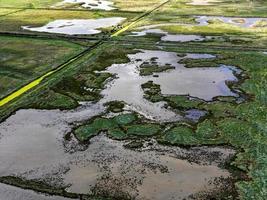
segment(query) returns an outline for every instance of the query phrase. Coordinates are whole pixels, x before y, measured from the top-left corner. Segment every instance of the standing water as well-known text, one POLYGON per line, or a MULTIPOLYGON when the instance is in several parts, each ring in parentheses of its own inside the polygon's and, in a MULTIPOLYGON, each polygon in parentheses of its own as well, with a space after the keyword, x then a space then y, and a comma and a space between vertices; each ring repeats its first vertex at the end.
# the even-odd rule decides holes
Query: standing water
POLYGON ((62 20, 56 20, 52 22, 50 22, 46 25, 41 27, 35 27, 23 26, 21 27, 25 30, 40 32, 55 33, 71 35, 81 35, 90 34, 88 35, 101 33, 101 28, 106 28, 110 27, 115 26, 122 22, 126 18, 118 17, 110 17, 112 18, 91 19, 82 19, 62 20))
MULTIPOLYGON (((141 84, 151 80, 161 85, 163 93, 189 94, 204 99, 209 99, 217 95, 234 95, 224 82, 228 80, 235 80, 232 68, 225 66, 210 68, 186 68, 177 62, 184 58, 198 59, 203 58, 210 59, 216 57, 208 54, 186 54, 186 56, 178 56, 177 53, 160 51, 140 50, 139 53, 127 55, 131 62, 123 64, 114 64, 106 70, 113 74, 117 74, 117 78, 107 84, 107 88, 102 91, 104 98, 97 103, 85 103, 76 109, 68 111, 52 110, 39 110, 31 109, 18 111, 0 125, 0 176, 16 176, 31 180, 41 180, 53 186, 65 186, 69 192, 90 194, 95 193, 102 193, 117 197, 122 194, 127 194, 136 199, 163 199, 170 200, 174 198, 187 198, 191 195, 224 188, 224 181, 233 179, 227 170, 219 168, 236 153, 232 149, 211 147, 183 149, 176 147, 167 147, 155 143, 150 147, 144 147, 136 151, 124 147, 127 142, 110 140, 106 135, 101 134, 91 139, 89 145, 80 144, 72 135, 68 141, 63 138, 73 127, 77 122, 88 120, 104 112, 103 104, 110 101, 117 100, 123 101, 131 106, 133 110, 157 120, 178 120, 182 118, 172 111, 164 108, 159 104, 154 104, 144 99, 141 84), (172 70, 158 74, 158 78, 151 76, 140 76, 139 69, 144 62, 157 64, 159 68, 167 64, 173 66, 172 70), (195 91, 195 87, 202 91, 201 95, 195 91), (190 161, 185 160, 185 158, 196 158, 190 161), (196 156, 200 152, 204 157, 196 156), (193 76, 185 76, 188 72, 193 76)), ((0 186, 0 194, 9 195, 2 191, 0 186)), ((199 118, 200 113, 193 117, 199 118)))

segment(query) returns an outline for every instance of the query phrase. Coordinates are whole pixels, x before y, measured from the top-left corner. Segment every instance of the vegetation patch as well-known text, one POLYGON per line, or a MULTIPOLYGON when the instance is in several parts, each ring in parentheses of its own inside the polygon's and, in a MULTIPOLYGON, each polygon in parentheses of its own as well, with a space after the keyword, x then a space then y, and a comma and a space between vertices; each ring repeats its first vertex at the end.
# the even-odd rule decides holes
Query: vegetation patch
POLYGON ((134 114, 121 114, 123 115, 119 115, 112 118, 97 118, 90 122, 86 125, 83 125, 74 130, 74 133, 78 140, 83 141, 91 140, 90 139, 98 134, 102 131, 108 131, 108 134, 113 138, 120 139, 124 139, 127 135, 126 126, 133 123, 137 120, 137 116, 134 114))
POLYGON ((105 104, 105 107, 106 105, 108 111, 115 113, 118 113, 123 112, 124 107, 124 103, 120 101, 112 101, 105 104))
POLYGON ((150 64, 142 64, 140 67, 140 75, 143 76, 154 75, 152 74, 162 72, 172 69, 176 68, 174 67, 169 65, 161 66, 150 64))
POLYGON ((5 176, 7 177, 0 177, 0 182, 2 183, 11 185, 25 189, 30 189, 35 191, 52 195, 65 196, 63 197, 74 198, 78 198, 79 196, 78 194, 70 193, 65 191, 66 188, 57 188, 49 185, 43 182, 35 180, 27 180, 17 177, 9 176, 5 176))
POLYGON ((156 134, 159 133, 160 129, 160 126, 155 124, 145 124, 141 125, 137 124, 139 125, 134 125, 128 126, 126 127, 127 133, 127 134, 131 135, 144 136, 151 136, 156 134))

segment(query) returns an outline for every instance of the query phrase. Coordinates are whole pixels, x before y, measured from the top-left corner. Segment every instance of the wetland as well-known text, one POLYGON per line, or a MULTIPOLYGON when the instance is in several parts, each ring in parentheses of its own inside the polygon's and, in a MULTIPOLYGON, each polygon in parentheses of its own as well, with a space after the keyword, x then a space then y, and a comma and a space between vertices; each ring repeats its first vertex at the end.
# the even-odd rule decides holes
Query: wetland
POLYGON ((38 1, 34 0, 13 2, 2 0, 0 6, 0 108, 0 199, 11 200, 68 200, 72 199, 89 200, 171 200, 176 199, 264 199, 266 195, 266 141, 267 79, 266 18, 267 4, 260 1, 175 0, 171 1, 149 0, 145 1, 119 0, 108 1, 94 0, 83 1, 61 0, 38 1), (17 96, 10 101, 4 101, 11 95, 17 96), (44 76, 38 84, 34 85, 35 81, 44 76), (26 86, 31 86, 31 90, 23 91, 26 86))

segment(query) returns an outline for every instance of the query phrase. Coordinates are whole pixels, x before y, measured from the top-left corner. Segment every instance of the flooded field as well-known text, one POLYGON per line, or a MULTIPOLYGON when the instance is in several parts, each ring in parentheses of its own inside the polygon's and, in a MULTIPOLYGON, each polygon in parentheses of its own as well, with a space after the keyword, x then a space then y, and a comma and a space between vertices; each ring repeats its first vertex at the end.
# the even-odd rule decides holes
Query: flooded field
POLYGON ((113 17, 111 18, 93 19, 83 20, 79 19, 67 20, 56 20, 47 24, 47 25, 40 27, 35 27, 23 26, 22 28, 25 30, 40 32, 55 33, 71 35, 84 35, 89 34, 89 35, 101 33, 101 29, 110 27, 115 26, 122 22, 126 18, 117 17, 113 17))
MULTIPOLYGON (((177 27, 177 31, 181 28, 185 28, 189 33, 193 29, 200 27, 211 25, 220 22, 246 29, 261 28, 267 28, 267 18, 242 17, 235 17, 213 16, 207 16, 203 15, 201 16, 193 16, 196 24, 188 22, 186 23, 180 22, 182 23, 161 23, 137 27, 128 35, 135 37, 147 36, 152 34, 161 36, 161 41, 178 42, 183 42, 204 41, 208 41, 212 38, 211 36, 191 34, 187 33, 188 34, 174 34, 176 29, 173 27, 177 27), (168 32, 169 28, 172 33, 168 32)), ((194 31, 191 32, 194 33, 194 31)))
MULTIPOLYGON (((65 187, 67 192, 82 194, 107 194, 114 197, 129 197, 137 199, 173 199, 173 197, 188 198, 197 195, 209 195, 225 189, 231 191, 232 177, 231 173, 219 166, 225 165, 235 154, 232 149, 217 147, 183 149, 176 147, 169 147, 160 145, 155 141, 145 143, 140 149, 133 150, 123 147, 128 143, 113 140, 102 134, 91 139, 89 145, 81 144, 72 135, 69 140, 65 139, 75 125, 99 115, 105 111, 104 104, 113 101, 122 101, 129 105, 127 109, 137 112, 146 118, 162 122, 181 121, 182 116, 164 107, 164 103, 153 103, 145 99, 141 85, 151 80, 160 85, 164 94, 189 95, 207 100, 211 100, 214 96, 237 96, 226 86, 226 81, 238 81, 234 74, 235 68, 226 66, 199 68, 187 68, 178 62, 184 59, 213 59, 217 57, 209 54, 187 54, 180 56, 174 52, 139 50, 139 53, 127 55, 131 62, 122 64, 114 64, 103 71, 116 75, 115 79, 108 82, 106 87, 102 92, 103 98, 97 103, 83 103, 76 109, 68 111, 50 110, 20 110, 0 125, 0 159, 3 161, 0 166, 0 177, 13 176, 19 177, 29 180, 40 180, 52 186, 58 186, 65 187), (139 70, 144 63, 157 65, 158 68, 168 65, 174 68, 164 72, 156 73, 158 76, 141 76, 139 70), (203 152, 204 157, 195 157, 199 152, 203 152)), ((193 109, 187 111, 186 116, 196 122, 207 113, 193 109)))
MULTIPOLYGON (((113 74, 117 74, 117 79, 114 80, 108 90, 104 90, 103 93, 107 99, 114 100, 119 100, 127 102, 131 104, 136 100, 142 99, 142 93, 140 87, 142 84, 150 80, 161 86, 162 93, 166 95, 188 95, 209 101, 216 96, 237 96, 226 84, 227 81, 235 82, 237 79, 234 74, 235 70, 232 66, 205 67, 197 68, 186 68, 183 64, 179 64, 179 61, 186 58, 193 59, 211 59, 217 56, 206 54, 190 54, 180 57, 177 53, 171 52, 157 51, 141 50, 141 52, 133 55, 128 55, 131 61, 130 63, 117 65, 112 65, 107 71, 113 74), (140 76, 138 70, 143 63, 150 65, 155 65, 160 68, 167 65, 175 68, 165 72, 155 73, 158 77, 148 76, 140 76)), ((140 100, 137 105, 137 106, 141 107, 140 100)), ((147 104, 142 110, 148 108, 147 104)))
MULTIPOLYGON (((201 41, 205 40, 205 37, 197 35, 190 35, 174 34, 170 34, 167 32, 160 29, 144 29, 146 30, 138 31, 140 32, 136 31, 131 32, 134 34, 131 36, 136 36, 136 37, 140 36, 144 36, 148 34, 155 34, 164 35, 161 38, 162 41, 177 42, 184 42, 197 41, 201 41)), ((142 29, 142 28, 143 27, 139 28, 142 29)))

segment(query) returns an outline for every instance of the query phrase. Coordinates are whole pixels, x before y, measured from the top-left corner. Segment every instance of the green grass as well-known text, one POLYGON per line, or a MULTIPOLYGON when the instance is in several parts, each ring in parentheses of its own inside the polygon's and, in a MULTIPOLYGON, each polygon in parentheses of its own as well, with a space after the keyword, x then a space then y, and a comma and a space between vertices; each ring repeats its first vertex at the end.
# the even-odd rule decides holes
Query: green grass
POLYGON ((33 103, 32 102, 31 107, 42 109, 64 109, 69 108, 67 109, 75 108, 78 106, 78 102, 76 101, 72 98, 66 95, 59 93, 56 92, 52 90, 47 90, 49 91, 43 91, 41 95, 40 96, 41 101, 38 101, 38 103, 33 103))
POLYGON ((262 0, 248 0, 250 1, 244 0, 223 0, 222 3, 217 3, 213 6, 201 6, 187 5, 187 3, 192 2, 189 0, 173 0, 161 10, 170 14, 178 14, 185 15, 183 14, 198 15, 214 15, 235 16, 266 16, 267 10, 267 2, 262 0))
POLYGON ((19 10, 20 9, 10 9, 0 8, 0 17, 2 17, 9 14, 13 13, 19 10))
POLYGON ((177 33, 192 34, 211 35, 216 35, 221 34, 219 35, 228 34, 237 35, 248 34, 252 36, 257 35, 262 35, 260 36, 266 35, 267 31, 267 28, 239 28, 239 27, 221 22, 217 22, 210 24, 207 26, 181 26, 183 25, 164 26, 160 27, 164 30, 169 32, 170 33, 177 33))
MULTIPOLYGON (((127 11, 139 12, 143 12, 147 10, 147 9, 159 4, 164 1, 162 0, 148 0, 144 1, 138 0, 112 0, 114 3, 114 7, 120 10, 127 11)), ((18 0, 20 1, 12 0, 1 0, 0 3, 0 7, 27 8, 49 8, 52 6, 56 6, 58 2, 59 3, 63 2, 63 0, 18 0)), ((55 8, 59 8, 70 9, 77 8, 82 9, 80 8, 87 9, 82 7, 75 4, 67 4, 65 5, 59 5, 55 8)))
POLYGON ((114 3, 117 8, 123 11, 139 12, 143 12, 156 6, 165 1, 163 0, 145 0, 147 1, 139 0, 113 0, 114 3))
POLYGON ((5 37, 1 37, 0 62, 0 99, 34 79, 53 69, 65 61, 72 56, 78 53, 83 50, 83 47, 72 43, 54 40, 29 39, 25 38, 5 37))
POLYGON ((18 0, 20 1, 14 0, 1 0, 0 3, 0 7, 8 7, 23 8, 27 8, 44 7, 49 7, 55 4, 56 3, 61 2, 61 0, 18 0))

